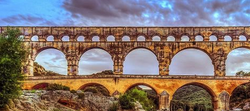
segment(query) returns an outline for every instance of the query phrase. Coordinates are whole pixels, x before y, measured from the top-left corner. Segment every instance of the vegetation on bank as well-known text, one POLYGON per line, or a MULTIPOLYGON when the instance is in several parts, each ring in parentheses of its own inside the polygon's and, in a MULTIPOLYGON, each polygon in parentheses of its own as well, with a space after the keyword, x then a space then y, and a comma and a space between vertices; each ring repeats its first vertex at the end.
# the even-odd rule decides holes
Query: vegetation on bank
POLYGON ((193 109, 195 111, 213 111, 212 100, 212 98, 210 94, 204 89, 200 87, 192 85, 187 85, 189 86, 185 86, 176 91, 176 93, 175 93, 172 101, 171 102, 171 109, 174 111, 181 110, 186 111, 190 111, 188 110, 193 109))
POLYGON ((15 98, 19 96, 21 89, 21 82, 24 78, 23 74, 23 70, 25 71, 25 66, 22 70, 22 68, 24 65, 26 58, 26 50, 25 45, 21 42, 22 40, 23 39, 19 38, 20 32, 18 29, 11 28, 7 28, 4 33, 0 35, 0 83, 0 108, 3 108, 7 104, 9 100, 15 98))
POLYGON ((233 92, 230 98, 230 108, 234 108, 235 107, 240 108, 244 108, 242 107, 246 104, 245 103, 249 102, 250 104, 250 83, 246 83, 248 84, 244 84, 237 87, 233 92))

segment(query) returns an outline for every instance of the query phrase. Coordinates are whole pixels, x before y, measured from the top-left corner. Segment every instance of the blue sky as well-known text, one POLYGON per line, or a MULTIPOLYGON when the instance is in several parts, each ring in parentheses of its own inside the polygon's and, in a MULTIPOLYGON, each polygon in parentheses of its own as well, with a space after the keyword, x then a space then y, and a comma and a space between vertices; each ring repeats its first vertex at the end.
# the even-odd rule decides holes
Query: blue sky
MULTIPOLYGON (((250 22, 250 0, 0 0, 0 25, 3 26, 249 26, 250 22)), ((112 60, 110 64, 110 56, 106 53, 99 50, 92 50, 82 56, 82 62, 80 62, 80 71, 83 75, 85 73, 87 74, 106 69, 112 69, 112 60), (102 59, 98 59, 100 56, 102 59)), ((152 67, 152 64, 158 66, 157 62, 154 62, 154 57, 141 57, 148 54, 147 50, 136 50, 129 55, 127 61, 123 64, 127 64, 125 70, 126 73, 144 73, 142 71, 148 71, 150 74, 157 73, 157 67, 152 67), (140 67, 135 68, 135 66, 143 65, 144 69, 140 67), (139 64, 139 62, 146 62, 143 64, 139 64)), ((66 66, 64 55, 62 55, 58 52, 51 50, 47 50, 39 54, 36 61, 43 65, 46 69, 65 74, 66 66)), ((245 49, 240 49, 231 53, 228 58, 227 73, 230 75, 240 70, 249 71, 250 53, 245 49)), ((178 64, 171 65, 172 70, 169 72, 182 74, 184 72, 178 72, 180 69, 190 73, 208 75, 212 72, 210 67, 199 67, 202 65, 199 62, 191 68, 183 64, 191 62, 175 58, 178 64), (192 72, 190 69, 196 70, 192 72)), ((177 56, 183 57, 189 56, 189 57, 199 59, 195 61, 204 61, 204 64, 210 65, 211 60, 206 59, 206 55, 196 50, 187 50, 177 56)))

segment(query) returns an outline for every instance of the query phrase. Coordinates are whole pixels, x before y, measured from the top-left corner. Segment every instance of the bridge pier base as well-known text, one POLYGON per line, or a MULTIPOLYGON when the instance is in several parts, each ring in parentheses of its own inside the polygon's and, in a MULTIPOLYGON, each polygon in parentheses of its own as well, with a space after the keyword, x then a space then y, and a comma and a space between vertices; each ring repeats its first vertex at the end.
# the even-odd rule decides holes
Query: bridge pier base
POLYGON ((165 91, 164 91, 160 94, 159 99, 159 109, 161 110, 165 110, 170 111, 170 105, 169 98, 169 94, 165 91))

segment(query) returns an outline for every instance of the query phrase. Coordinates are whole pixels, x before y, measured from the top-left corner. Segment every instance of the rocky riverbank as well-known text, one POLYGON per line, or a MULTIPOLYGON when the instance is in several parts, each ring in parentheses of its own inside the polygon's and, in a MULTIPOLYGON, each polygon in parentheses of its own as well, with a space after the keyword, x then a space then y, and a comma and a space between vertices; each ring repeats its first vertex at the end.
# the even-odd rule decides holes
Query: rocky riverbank
POLYGON ((94 94, 90 92, 86 92, 84 93, 80 90, 73 93, 69 91, 58 90, 54 91, 36 90, 24 90, 22 95, 19 98, 11 100, 8 104, 6 109, 4 110, 7 111, 106 111, 110 108, 112 104, 119 101, 113 97, 109 97, 97 94, 94 94))

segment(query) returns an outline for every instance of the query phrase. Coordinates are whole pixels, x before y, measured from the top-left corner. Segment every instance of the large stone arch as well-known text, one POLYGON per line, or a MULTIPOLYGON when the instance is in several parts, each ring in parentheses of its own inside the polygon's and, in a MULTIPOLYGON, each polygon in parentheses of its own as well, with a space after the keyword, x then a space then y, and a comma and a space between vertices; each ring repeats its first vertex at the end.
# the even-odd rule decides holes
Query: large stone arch
POLYGON ((177 49, 173 52, 173 56, 170 60, 169 63, 169 67, 172 63, 172 61, 177 54, 178 56, 178 53, 184 51, 184 50, 193 49, 203 52, 204 54, 208 56, 212 63, 213 67, 213 71, 215 71, 213 73, 215 76, 216 72, 215 73, 216 69, 214 62, 214 59, 211 52, 209 52, 209 49, 205 49, 197 47, 185 47, 183 48, 177 49))
POLYGON ((104 85, 100 83, 95 83, 92 82, 84 84, 77 89, 80 90, 81 90, 89 86, 95 86, 96 85, 104 87, 107 91, 108 91, 109 95, 113 95, 112 94, 113 91, 108 87, 107 87, 104 85))
POLYGON ((151 85, 147 83, 144 83, 140 82, 138 83, 131 84, 127 87, 125 87, 125 92, 122 93, 124 93, 128 91, 132 88, 139 85, 143 85, 149 87, 157 93, 158 96, 160 93, 157 89, 156 91, 156 87, 154 87, 151 85))
POLYGON ((43 89, 47 87, 48 87, 49 83, 45 82, 36 84, 30 88, 33 89, 37 89, 35 90, 39 89, 43 89))
POLYGON ((189 82, 191 83, 187 83, 178 87, 173 90, 173 92, 174 92, 172 96, 170 96, 171 98, 170 97, 171 101, 176 93, 176 91, 180 89, 185 86, 191 85, 198 86, 202 88, 208 92, 212 98, 213 107, 214 109, 218 109, 219 108, 217 95, 216 94, 213 90, 213 89, 209 87, 209 86, 199 82, 189 82))
POLYGON ((67 54, 65 53, 67 52, 64 52, 58 48, 51 46, 46 46, 48 47, 43 47, 36 50, 32 56, 33 60, 35 60, 35 59, 40 52, 41 54, 41 52, 46 50, 49 49, 54 49, 59 51, 63 53, 65 56, 65 58, 67 54))

